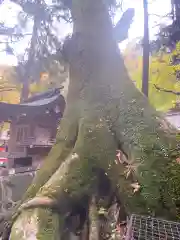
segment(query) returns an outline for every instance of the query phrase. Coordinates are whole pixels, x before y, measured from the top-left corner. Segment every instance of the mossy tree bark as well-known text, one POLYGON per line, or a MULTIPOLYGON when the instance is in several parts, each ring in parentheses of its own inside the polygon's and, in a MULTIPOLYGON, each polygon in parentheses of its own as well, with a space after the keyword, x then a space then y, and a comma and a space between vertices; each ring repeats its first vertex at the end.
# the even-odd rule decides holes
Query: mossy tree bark
POLYGON ((108 12, 103 0, 73 0, 72 11, 74 23, 74 31, 69 59, 70 84, 67 100, 67 107, 57 135, 57 141, 51 152, 26 193, 20 206, 13 218, 13 223, 10 239, 15 240, 22 236, 28 239, 30 220, 34 224, 33 239, 59 239, 67 216, 78 202, 86 204, 99 190, 97 188, 99 181, 98 169, 102 170, 111 182, 112 188, 116 190, 127 213, 151 214, 162 217, 171 219, 176 217, 176 209, 169 192, 168 183, 170 175, 169 166, 178 157, 177 141, 173 130, 162 117, 150 105, 148 101, 135 87, 128 75, 113 36, 111 23, 108 12), (120 150, 118 157, 120 162, 116 161, 116 150, 120 150), (23 223, 23 229, 19 226, 23 223))

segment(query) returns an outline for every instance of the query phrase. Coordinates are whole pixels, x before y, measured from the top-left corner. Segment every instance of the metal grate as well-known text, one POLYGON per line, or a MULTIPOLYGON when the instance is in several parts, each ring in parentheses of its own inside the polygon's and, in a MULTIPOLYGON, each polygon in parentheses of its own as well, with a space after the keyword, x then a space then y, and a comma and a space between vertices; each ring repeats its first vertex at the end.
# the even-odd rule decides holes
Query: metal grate
POLYGON ((127 231, 126 240, 159 240, 180 240, 180 223, 173 222, 154 218, 136 215, 132 215, 130 221, 128 225, 127 231))

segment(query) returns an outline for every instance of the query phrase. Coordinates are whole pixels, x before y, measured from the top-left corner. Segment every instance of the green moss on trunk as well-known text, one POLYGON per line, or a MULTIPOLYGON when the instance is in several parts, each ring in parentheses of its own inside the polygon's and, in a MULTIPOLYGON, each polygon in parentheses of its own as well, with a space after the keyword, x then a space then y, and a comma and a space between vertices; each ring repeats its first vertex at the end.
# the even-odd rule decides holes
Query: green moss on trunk
MULTIPOLYGON (((171 198, 166 182, 169 181, 169 173, 168 164, 172 162, 176 156, 172 156, 172 150, 176 148, 177 144, 175 136, 169 128, 165 130, 161 120, 161 116, 151 107, 148 101, 136 88, 130 79, 128 75, 123 62, 117 50, 117 46, 113 38, 112 31, 112 26, 109 20, 107 9, 103 1, 84 1, 80 0, 74 2, 75 29, 80 37, 81 41, 80 49, 84 50, 81 54, 81 61, 78 65, 83 66, 83 71, 79 66, 79 78, 82 83, 84 78, 86 83, 80 98, 86 103, 81 115, 90 118, 89 113, 93 114, 105 119, 109 128, 114 134, 117 141, 116 144, 127 154, 128 158, 133 164, 138 165, 134 172, 134 180, 138 181, 141 186, 140 193, 132 197, 124 187, 123 190, 123 195, 128 196, 129 206, 132 206, 131 211, 135 202, 143 203, 139 212, 149 213, 170 218, 175 215, 175 208, 171 198)), ((100 156, 103 156, 104 147, 103 146, 105 137, 108 138, 108 134, 105 134, 104 138, 98 138, 101 143, 98 149, 100 156)), ((91 117, 91 124, 95 126, 97 121, 93 122, 91 117)), ((124 186, 129 181, 124 181, 124 186)), ((93 152, 97 150, 93 146, 93 152)), ((124 166, 121 166, 121 173, 124 166)), ((84 141, 86 147, 88 143, 84 141)), ((107 147, 106 152, 110 149, 107 147)), ((85 138, 90 140, 90 137, 85 138)), ((97 137, 96 133, 93 134, 97 137)), ((98 141, 96 143, 98 147, 98 141)))
POLYGON ((36 209, 32 210, 27 210, 20 215, 14 224, 11 231, 10 240, 20 240, 18 239, 25 240, 31 239, 38 240, 59 240, 60 238, 60 228, 59 217, 57 213, 53 213, 51 210, 47 209, 43 209, 37 210, 39 209, 36 209))

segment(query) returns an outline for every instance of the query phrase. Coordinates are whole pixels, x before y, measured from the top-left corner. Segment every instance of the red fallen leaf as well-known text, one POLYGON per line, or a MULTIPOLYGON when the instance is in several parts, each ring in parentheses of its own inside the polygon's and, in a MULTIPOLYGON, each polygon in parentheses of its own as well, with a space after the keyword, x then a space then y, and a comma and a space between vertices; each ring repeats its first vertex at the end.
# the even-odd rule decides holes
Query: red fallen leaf
POLYGON ((116 226, 116 231, 120 233, 121 232, 121 228, 119 224, 116 226))
POLYGON ((119 234, 124 235, 125 235, 126 231, 126 226, 122 226, 119 224, 117 225, 116 226, 116 230, 119 234))
POLYGON ((133 189, 134 194, 135 193, 139 191, 140 187, 139 183, 137 181, 136 183, 132 183, 131 186, 133 189))
POLYGON ((117 150, 117 154, 116 155, 117 159, 121 165, 122 164, 124 163, 124 162, 122 154, 123 153, 119 150, 117 150))
POLYGON ((180 164, 180 157, 179 157, 176 159, 176 163, 180 164))

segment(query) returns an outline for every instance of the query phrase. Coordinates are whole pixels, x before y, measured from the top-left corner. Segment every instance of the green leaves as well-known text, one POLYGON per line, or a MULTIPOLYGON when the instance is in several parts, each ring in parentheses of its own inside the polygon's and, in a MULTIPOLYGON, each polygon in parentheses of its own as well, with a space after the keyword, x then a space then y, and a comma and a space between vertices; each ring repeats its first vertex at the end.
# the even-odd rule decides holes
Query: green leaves
MULTIPOLYGON (((149 83, 149 99, 152 105, 157 109, 161 111, 166 111, 169 109, 174 107, 176 102, 177 102, 179 97, 178 93, 180 92, 180 83, 176 76, 176 71, 180 68, 180 64, 176 65, 171 65, 170 61, 173 56, 178 54, 178 45, 175 50, 170 53, 158 52, 150 56, 150 60, 149 83)), ((124 57, 125 63, 129 73, 135 84, 138 89, 141 90, 142 84, 142 58, 141 53, 142 49, 136 47, 136 43, 134 39, 133 41, 129 43, 124 53, 124 57)))

